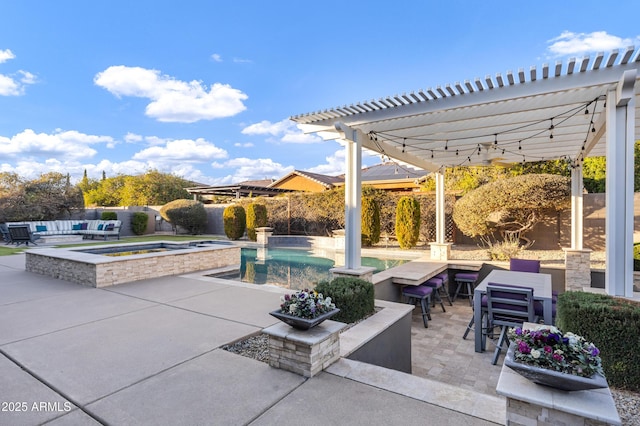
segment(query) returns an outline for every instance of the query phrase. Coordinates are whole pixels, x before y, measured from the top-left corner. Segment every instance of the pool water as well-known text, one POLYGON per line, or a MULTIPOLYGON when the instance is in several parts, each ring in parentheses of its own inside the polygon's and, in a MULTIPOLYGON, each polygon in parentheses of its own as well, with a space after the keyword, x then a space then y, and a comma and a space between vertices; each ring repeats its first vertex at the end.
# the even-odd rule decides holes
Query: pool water
MULTIPOLYGON (((241 266, 239 271, 222 275, 215 275, 216 277, 261 285, 266 284, 297 290, 314 288, 318 282, 331 280, 332 276, 330 269, 336 267, 336 262, 332 259, 316 255, 310 251, 297 249, 268 249, 268 251, 259 253, 258 249, 242 248, 241 253, 241 266)), ((376 273, 399 265, 408 262, 408 259, 361 257, 362 266, 374 267, 376 273)), ((342 265, 343 261, 337 264, 342 265)))

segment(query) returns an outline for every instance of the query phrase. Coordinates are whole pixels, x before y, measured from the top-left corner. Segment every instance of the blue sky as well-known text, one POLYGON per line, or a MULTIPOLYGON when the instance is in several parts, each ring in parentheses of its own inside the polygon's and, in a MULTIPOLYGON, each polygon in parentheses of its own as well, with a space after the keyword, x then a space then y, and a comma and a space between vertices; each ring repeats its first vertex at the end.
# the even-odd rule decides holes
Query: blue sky
MULTIPOLYGON (((49 171, 69 172, 75 182, 86 172, 92 177, 139 174, 153 168, 205 184, 220 185, 255 179, 278 178, 295 169, 334 175, 344 172, 343 148, 334 141, 325 142, 313 135, 304 135, 288 120, 290 116, 426 88, 529 67, 640 44, 640 4, 637 0, 599 1, 482 2, 457 0, 384 2, 360 1, 184 1, 176 2, 138 0, 98 2, 62 0, 5 1, 0 8, 0 171, 15 172, 28 179, 49 171)), ((381 162, 377 156, 364 156, 366 166, 381 162)))

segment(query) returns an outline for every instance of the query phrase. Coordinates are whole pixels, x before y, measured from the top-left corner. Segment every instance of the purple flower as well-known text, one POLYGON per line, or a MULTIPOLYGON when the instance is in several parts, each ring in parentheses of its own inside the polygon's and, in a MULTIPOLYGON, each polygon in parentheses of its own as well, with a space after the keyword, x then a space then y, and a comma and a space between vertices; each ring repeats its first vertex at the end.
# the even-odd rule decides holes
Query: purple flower
POLYGON ((600 352, 598 348, 594 346, 591 346, 591 355, 594 357, 598 356, 600 352))
POLYGON ((531 351, 531 349, 527 343, 523 341, 520 341, 518 344, 518 351, 523 354, 529 354, 531 351))

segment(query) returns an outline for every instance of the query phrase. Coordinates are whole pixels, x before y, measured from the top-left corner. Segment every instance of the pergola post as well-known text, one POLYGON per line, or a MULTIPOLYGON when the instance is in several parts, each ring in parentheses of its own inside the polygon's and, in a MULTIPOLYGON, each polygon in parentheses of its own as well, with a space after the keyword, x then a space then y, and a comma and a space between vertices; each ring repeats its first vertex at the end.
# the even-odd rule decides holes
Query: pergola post
POLYGON ((576 163, 571 171, 571 247, 567 249, 563 249, 565 253, 565 290, 569 290, 580 291, 587 287, 591 286, 590 250, 583 249, 583 178, 582 167, 576 163))
POLYGON ((361 155, 362 139, 365 135, 338 122, 335 127, 342 135, 341 140, 345 147, 345 235, 345 265, 341 268, 335 268, 331 270, 334 276, 353 276, 371 281, 375 268, 361 266, 361 155))
POLYGON ((634 172, 635 91, 636 70, 627 70, 614 89, 607 91, 606 107, 605 111, 607 126, 606 132, 607 148, 606 181, 606 264, 605 289, 607 294, 618 296, 633 297, 633 228, 634 210, 633 206, 634 172))
POLYGON ((451 246, 450 244, 446 243, 446 229, 445 206, 445 181, 444 168, 434 172, 436 187, 436 198, 435 202, 436 224, 436 237, 435 242, 430 244, 431 259, 445 261, 449 259, 451 246))

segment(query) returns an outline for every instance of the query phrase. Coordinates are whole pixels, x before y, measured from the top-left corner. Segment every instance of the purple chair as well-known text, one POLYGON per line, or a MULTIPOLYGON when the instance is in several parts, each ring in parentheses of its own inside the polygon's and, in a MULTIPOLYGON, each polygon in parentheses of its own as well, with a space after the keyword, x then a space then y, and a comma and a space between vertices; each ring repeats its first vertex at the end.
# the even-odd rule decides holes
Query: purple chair
POLYGON ((472 306, 474 284, 478 280, 479 274, 477 273, 461 273, 463 272, 455 274, 454 279, 457 285, 456 290, 454 296, 455 301, 459 295, 468 297, 469 303, 472 306), (463 292, 463 287, 466 289, 463 292))
POLYGON ((444 281, 441 276, 436 276, 427 280, 423 285, 430 286, 433 290, 432 296, 434 296, 431 301, 434 307, 436 302, 440 304, 443 312, 447 312, 446 311, 441 295, 444 291, 445 296, 448 298, 450 306, 452 306, 451 300, 447 290, 444 287, 444 281))
POLYGON ((540 260, 533 260, 512 258, 510 261, 510 271, 517 271, 524 272, 539 273, 540 271, 540 260))
POLYGON ((413 286, 409 285, 402 288, 402 295, 408 298, 409 303, 415 304, 417 306, 418 302, 420 303, 424 327, 428 329, 428 320, 431 320, 430 311, 431 299, 431 295, 433 291, 433 288, 426 285, 413 286))

